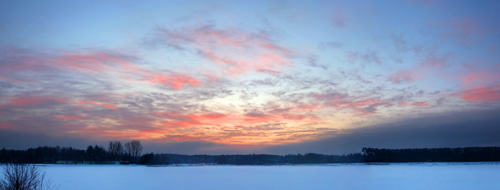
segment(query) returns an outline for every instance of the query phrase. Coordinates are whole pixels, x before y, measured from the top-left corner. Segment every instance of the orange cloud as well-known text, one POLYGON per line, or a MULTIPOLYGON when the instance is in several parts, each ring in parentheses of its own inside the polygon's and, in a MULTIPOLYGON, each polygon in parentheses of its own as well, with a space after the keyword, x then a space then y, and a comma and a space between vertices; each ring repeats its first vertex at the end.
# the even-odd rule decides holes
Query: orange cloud
POLYGON ((169 141, 181 142, 192 141, 200 141, 205 140, 199 137, 195 137, 187 135, 165 135, 164 138, 164 140, 169 141))
POLYGON ((170 87, 171 89, 178 90, 182 88, 187 85, 191 86, 192 87, 197 87, 199 86, 201 82, 197 79, 186 75, 176 74, 167 74, 163 75, 159 74, 157 74, 149 77, 152 77, 148 79, 145 79, 149 81, 149 82, 162 84, 162 85, 170 87))
POLYGON ((155 113, 155 115, 163 119, 169 120, 161 123, 170 127, 179 128, 187 128, 204 125, 251 125, 255 124, 272 122, 293 121, 314 121, 318 118, 306 115, 290 114, 248 114, 244 115, 236 114, 222 114, 218 113, 198 114, 186 114, 164 113, 155 113))
MULTIPOLYGON (((83 128, 73 129, 67 129, 71 133, 98 139, 140 139, 152 141, 164 142, 207 141, 226 144, 255 145, 278 144, 288 142, 297 142, 301 140, 308 139, 312 136, 318 135, 320 132, 312 128, 302 129, 301 125, 306 124, 312 124, 318 120, 316 117, 308 115, 290 114, 264 114, 260 113, 246 114, 230 114, 212 113, 186 114, 162 112, 153 114, 153 120, 145 127, 138 128, 124 123, 116 123, 111 126, 101 127, 97 127, 93 124, 83 128)), ((71 117, 60 117, 67 119, 78 119, 71 117)))

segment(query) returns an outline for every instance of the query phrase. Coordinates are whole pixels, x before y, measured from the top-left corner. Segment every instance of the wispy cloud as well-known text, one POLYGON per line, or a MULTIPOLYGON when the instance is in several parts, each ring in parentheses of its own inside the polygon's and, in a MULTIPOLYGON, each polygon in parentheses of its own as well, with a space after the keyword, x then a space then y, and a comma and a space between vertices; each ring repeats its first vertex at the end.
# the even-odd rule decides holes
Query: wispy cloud
MULTIPOLYGON (((50 73, 54 70, 62 70, 66 72, 73 72, 82 73, 90 76, 108 79, 116 77, 126 81, 148 82, 154 85, 158 85, 176 90, 178 90, 186 86, 197 87, 203 82, 187 74, 177 73, 172 71, 164 70, 155 71, 148 69, 142 68, 133 62, 139 59, 133 56, 106 50, 101 51, 73 52, 67 50, 60 53, 39 52, 32 50, 6 50, 6 60, 0 66, 7 76, 11 75, 14 77, 18 74, 28 71, 45 72, 50 73)), ((6 77, 1 78, 12 82, 23 82, 14 78, 6 77)))
POLYGON ((376 51, 369 51, 363 52, 353 51, 348 53, 348 59, 349 61, 354 63, 371 64, 375 63, 381 65, 379 64, 383 64, 383 62, 376 51))
POLYGON ((336 27, 344 27, 346 24, 348 20, 348 18, 343 10, 339 9, 336 9, 333 13, 331 17, 332 24, 336 27))
POLYGON ((279 72, 282 68, 293 63, 292 58, 295 53, 279 44, 274 40, 265 32, 254 33, 245 31, 240 29, 230 28, 220 29, 213 25, 206 24, 190 27, 168 29, 170 28, 158 28, 156 31, 157 35, 154 42, 166 45, 165 46, 180 50, 193 50, 213 64, 223 70, 225 75, 240 75, 251 71, 262 72, 266 72, 270 71, 279 72))
POLYGON ((408 71, 401 71, 396 73, 395 73, 389 76, 389 80, 394 83, 398 84, 406 82, 410 82, 414 81, 414 80, 419 78, 419 77, 414 75, 412 72, 408 71))
POLYGON ((483 39, 488 32, 487 26, 482 25, 480 19, 469 16, 460 16, 455 18, 439 22, 434 22, 431 24, 437 27, 442 31, 442 36, 445 37, 450 38, 455 40, 461 44, 468 45, 475 43, 483 39))
POLYGON ((483 87, 466 89, 466 90, 456 93, 450 94, 453 96, 458 96, 462 98, 463 100, 476 103, 489 102, 491 102, 496 101, 500 99, 500 86, 494 86, 490 87, 483 87))

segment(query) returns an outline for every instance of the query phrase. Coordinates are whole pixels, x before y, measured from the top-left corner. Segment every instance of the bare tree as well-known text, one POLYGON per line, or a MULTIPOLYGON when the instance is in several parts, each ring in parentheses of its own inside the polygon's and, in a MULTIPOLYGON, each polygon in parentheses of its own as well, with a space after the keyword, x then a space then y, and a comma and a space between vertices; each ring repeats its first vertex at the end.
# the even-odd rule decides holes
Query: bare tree
POLYGON ((141 154, 142 152, 143 147, 140 142, 141 141, 136 140, 132 140, 132 141, 125 143, 125 150, 128 156, 129 156, 134 160, 132 161, 136 161, 141 154))
POLYGON ((110 141, 109 144, 108 151, 112 158, 112 159, 119 160, 121 159, 121 155, 123 154, 123 147, 120 141, 110 141))
POLYGON ((22 164, 6 164, 3 171, 4 177, 2 181, 0 181, 0 188, 8 190, 39 190, 56 189, 56 186, 52 185, 50 181, 45 178, 45 173, 39 169, 36 165, 22 164))

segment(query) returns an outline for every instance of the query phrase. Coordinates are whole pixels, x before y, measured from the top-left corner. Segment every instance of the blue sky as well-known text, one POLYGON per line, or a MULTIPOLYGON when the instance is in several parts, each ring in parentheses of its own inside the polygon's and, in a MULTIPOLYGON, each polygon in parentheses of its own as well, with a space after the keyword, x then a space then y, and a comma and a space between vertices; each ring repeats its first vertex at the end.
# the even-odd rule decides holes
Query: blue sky
MULTIPOLYGON (((223 153, 238 150, 249 152, 274 152, 281 147, 321 142, 325 149, 337 140, 355 136, 385 125, 394 126, 394 131, 412 127, 408 122, 420 119, 433 121, 440 126, 439 117, 448 118, 458 114, 473 115, 498 111, 500 95, 500 18, 498 1, 457 1, 435 0, 383 1, 149 1, 145 2, 125 1, 1 1, 0 6, 0 135, 20 137, 2 142, 6 147, 23 148, 40 145, 71 144, 139 139, 160 151, 177 152, 191 146, 186 153, 209 152, 223 153), (33 136, 41 137, 27 143, 17 142, 33 136)), ((477 146, 498 143, 489 141, 475 144, 465 140, 455 146, 477 146)), ((477 135, 496 132, 496 128, 482 127, 477 135)), ((419 146, 451 146, 447 142, 419 146)), ((395 140, 384 146, 396 146, 399 141, 395 140)), ((442 137, 457 143, 452 137, 442 137)), ((451 130, 446 124, 442 129, 451 130)))

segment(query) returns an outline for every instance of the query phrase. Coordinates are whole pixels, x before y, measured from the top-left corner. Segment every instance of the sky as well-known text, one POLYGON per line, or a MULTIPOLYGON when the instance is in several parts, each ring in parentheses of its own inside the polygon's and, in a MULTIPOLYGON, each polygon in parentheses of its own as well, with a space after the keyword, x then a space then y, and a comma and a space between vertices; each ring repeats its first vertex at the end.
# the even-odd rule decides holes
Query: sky
POLYGON ((69 146, 83 148, 90 144, 106 145, 109 140, 128 141, 134 139, 142 141, 146 152, 194 154, 265 153, 282 154, 311 152, 329 154, 342 154, 360 151, 362 147, 399 148, 479 146, 500 146, 500 92, 500 1, 422 0, 332 1, 86 1, 19 1, 3 0, 0 4, 0 147, 20 149, 41 146, 69 146))

